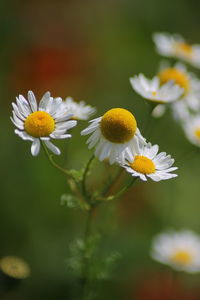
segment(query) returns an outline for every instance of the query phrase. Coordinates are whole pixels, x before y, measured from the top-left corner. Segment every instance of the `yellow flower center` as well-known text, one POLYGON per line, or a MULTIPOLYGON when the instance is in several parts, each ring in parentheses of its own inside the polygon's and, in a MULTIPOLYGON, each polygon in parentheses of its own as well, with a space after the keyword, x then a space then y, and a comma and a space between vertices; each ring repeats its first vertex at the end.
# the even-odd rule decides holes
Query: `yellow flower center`
POLYGON ((141 155, 136 155, 138 156, 135 156, 134 160, 131 164, 130 162, 130 167, 134 170, 139 173, 146 174, 150 174, 154 173, 156 169, 155 165, 152 161, 152 160, 146 157, 141 155))
POLYGON ((32 136, 36 138, 42 137, 46 137, 48 136, 54 131, 55 127, 55 122, 51 115, 46 112, 42 111, 36 111, 29 115, 25 121, 25 122, 24 126, 27 133, 32 136))
POLYGON ((172 262, 180 265, 186 265, 190 264, 192 260, 192 256, 190 252, 189 254, 188 251, 187 251, 182 250, 178 251, 174 254, 173 254, 171 258, 172 262))
POLYGON ((103 135, 107 140, 113 143, 117 143, 122 144, 127 142, 131 140, 133 137, 135 133, 137 128, 137 124, 135 118, 132 113, 125 109, 119 108, 115 108, 106 112, 101 119, 100 128, 103 135))
POLYGON ((172 80, 181 87, 185 89, 185 91, 188 91, 189 87, 189 81, 187 75, 183 72, 182 71, 175 68, 169 68, 162 70, 158 75, 160 79, 161 84, 164 84, 171 80, 172 80))
POLYGON ((17 257, 11 256, 6 256, 0 260, 0 269, 7 275, 14 278, 18 279, 22 279, 28 277, 30 274, 30 269, 27 263, 23 260, 17 257))
POLYGON ((191 45, 190 45, 186 43, 182 42, 183 43, 177 43, 177 45, 175 47, 178 55, 181 51, 184 55, 188 56, 191 56, 193 50, 191 45))
POLYGON ((200 128, 196 129, 194 133, 197 138, 200 139, 200 128))

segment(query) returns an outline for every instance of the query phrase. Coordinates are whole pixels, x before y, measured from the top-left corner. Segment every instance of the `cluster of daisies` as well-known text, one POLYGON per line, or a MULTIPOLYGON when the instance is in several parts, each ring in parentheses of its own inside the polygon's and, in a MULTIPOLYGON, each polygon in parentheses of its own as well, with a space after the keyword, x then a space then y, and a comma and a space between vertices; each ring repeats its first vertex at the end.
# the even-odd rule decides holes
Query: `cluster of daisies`
MULTIPOLYGON (((162 116, 167 108, 170 108, 175 119, 179 122, 183 129, 188 140, 195 145, 200 146, 200 80, 193 73, 189 72, 183 62, 176 62, 175 64, 171 64, 167 61, 162 61, 156 75, 151 79, 146 78, 142 73, 131 78, 130 77, 130 82, 134 90, 140 95, 154 104, 152 114, 154 117, 158 117, 162 116)), ((157 51, 161 55, 167 57, 172 57, 192 65, 193 67, 200 68, 200 45, 190 45, 179 35, 175 34, 173 35, 165 33, 154 33, 153 38, 157 51)))
MULTIPOLYGON (((148 177, 155 181, 169 179, 178 175, 171 173, 178 168, 172 166, 175 160, 164 152, 158 153, 158 145, 153 146, 147 142, 138 129, 136 120, 133 114, 128 110, 121 108, 109 109, 103 116, 90 121, 90 125, 80 133, 83 135, 91 134, 87 142, 89 148, 95 148, 95 156, 101 161, 107 161, 111 164, 115 163, 122 167, 133 176, 140 177, 141 180, 146 181, 148 177)), ((26 99, 21 95, 16 99, 16 103, 13 103, 13 113, 12 122, 16 125, 15 133, 25 140, 32 141, 31 152, 35 157, 40 151, 41 142, 43 144, 56 155, 60 155, 60 150, 50 141, 53 139, 66 139, 72 136, 67 132, 76 125, 78 120, 86 120, 95 112, 95 108, 85 104, 83 101, 79 103, 75 102, 72 98, 68 98, 64 101, 60 98, 52 98, 49 92, 46 92, 38 104, 33 92, 29 91, 26 99)))
MULTIPOLYGON (((178 168, 172 166, 175 160, 164 152, 158 153, 159 147, 146 141, 139 129, 134 115, 129 111, 123 108, 114 108, 109 110, 102 116, 89 121, 89 126, 80 133, 84 136, 90 135, 87 141, 89 150, 94 148, 94 154, 100 161, 104 161, 110 164, 117 164, 133 176, 145 181, 149 178, 155 181, 165 180, 178 176, 172 172, 178 168)), ((29 90, 27 99, 21 95, 16 98, 16 102, 12 103, 13 111, 12 121, 16 127, 15 133, 24 140, 32 141, 31 152, 34 157, 39 153, 41 144, 57 155, 61 153, 59 148, 52 143, 52 139, 66 139, 71 138, 70 130, 77 125, 77 120, 88 120, 97 111, 94 107, 87 105, 84 101, 78 102, 69 97, 64 100, 59 97, 53 98, 48 91, 38 103, 33 92, 29 90)), ((153 79, 147 79, 142 73, 130 79, 133 89, 144 98, 154 102, 153 116, 159 116, 164 113, 167 106, 171 108, 176 119, 180 121, 188 137, 193 143, 200 145, 200 81, 193 74, 189 73, 184 65, 179 62, 172 66, 166 62, 162 64, 158 73, 153 79)), ((154 240, 151 253, 153 258, 178 270, 189 272, 200 272, 200 237, 190 231, 173 232, 175 231, 159 234, 154 240)), ((200 46, 187 44, 182 36, 156 33, 153 37, 157 50, 161 55, 174 57, 185 61, 200 69, 200 46)))

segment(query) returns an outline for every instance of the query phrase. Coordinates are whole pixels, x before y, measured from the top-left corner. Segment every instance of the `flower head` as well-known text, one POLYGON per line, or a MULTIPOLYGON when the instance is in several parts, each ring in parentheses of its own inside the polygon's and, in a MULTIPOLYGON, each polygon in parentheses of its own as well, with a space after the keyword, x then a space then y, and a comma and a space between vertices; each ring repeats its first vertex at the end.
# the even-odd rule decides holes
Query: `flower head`
POLYGON ((177 34, 161 33, 155 33, 153 36, 154 43, 155 42, 158 53, 164 56, 171 57, 175 57, 183 60, 198 68, 200 67, 200 45, 192 45, 188 44, 182 36, 177 34))
POLYGON ((183 128, 186 135, 186 136, 191 143, 199 147, 200 147, 200 116, 198 115, 194 116, 190 116, 188 119, 187 118, 183 124, 183 128))
POLYGON ((174 82, 173 80, 169 81, 162 85, 160 80, 157 76, 152 79, 148 79, 142 74, 137 75, 139 76, 135 76, 131 78, 130 77, 130 82, 134 90, 144 98, 153 102, 162 103, 169 103, 174 101, 180 98, 184 91, 182 87, 175 83, 174 82))
POLYGON ((95 147, 95 154, 101 161, 107 159, 109 160, 110 164, 112 164, 120 158, 124 161, 125 156, 130 154, 130 147, 134 148, 137 138, 141 143, 145 143, 145 140, 140 133, 137 127, 137 123, 135 118, 132 113, 125 109, 121 108, 115 108, 107 111, 103 116, 89 122, 92 123, 86 129, 81 132, 82 135, 86 135, 92 133, 90 137, 87 142, 89 145, 89 149, 95 147))
POLYGON ((127 170, 132 176, 136 177, 140 177, 141 180, 145 181, 149 178, 155 181, 159 181, 168 179, 178 176, 170 173, 178 168, 176 167, 170 167, 174 164, 174 159, 172 159, 170 155, 168 155, 164 152, 157 154, 159 149, 158 145, 153 146, 149 143, 145 145, 140 145, 137 141, 135 147, 133 154, 131 158, 127 158, 125 163, 123 162, 119 164, 127 170))
POLYGON ((37 156, 40 150, 40 142, 43 141, 50 150, 55 154, 59 155, 61 151, 57 147, 50 142, 50 139, 61 139, 70 138, 71 134, 66 133, 67 130, 75 126, 77 122, 73 120, 69 120, 73 114, 67 114, 62 108, 62 98, 57 98, 53 99, 49 92, 45 93, 38 105, 34 95, 32 91, 28 91, 28 101, 21 95, 16 99, 16 103, 12 103, 13 109, 13 116, 11 119, 14 124, 17 128, 14 132, 24 140, 28 140, 32 142, 31 151, 32 155, 37 156))
POLYGON ((93 106, 88 105, 83 101, 77 102, 72 99, 74 98, 68 97, 63 102, 63 107, 66 111, 66 112, 71 114, 73 115, 72 118, 76 120, 86 120, 90 118, 96 111, 96 108, 92 107, 93 106))
POLYGON ((200 237, 192 232, 193 231, 183 231, 177 232, 173 231, 166 233, 162 233, 155 237, 153 241, 151 255, 154 259, 162 263, 169 265, 174 269, 192 273, 200 271, 200 237))

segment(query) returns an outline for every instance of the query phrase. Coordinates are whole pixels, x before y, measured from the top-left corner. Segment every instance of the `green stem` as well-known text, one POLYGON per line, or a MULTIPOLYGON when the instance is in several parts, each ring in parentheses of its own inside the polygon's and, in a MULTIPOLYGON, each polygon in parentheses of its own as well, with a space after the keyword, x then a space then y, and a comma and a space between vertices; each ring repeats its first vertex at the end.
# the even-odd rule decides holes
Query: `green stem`
POLYGON ((86 186, 86 181, 89 170, 92 162, 94 158, 94 155, 92 155, 88 162, 87 163, 87 164, 84 171, 83 175, 82 184, 82 193, 86 199, 86 200, 88 199, 87 203, 88 201, 89 203, 89 198, 90 198, 87 191, 86 186))
POLYGON ((98 200, 109 201, 117 199, 121 197, 136 181, 137 179, 137 177, 133 177, 131 181, 119 191, 115 194, 107 197, 98 197, 98 200))
POLYGON ((91 230, 92 220, 94 210, 94 206, 91 206, 90 210, 88 211, 85 228, 84 239, 85 250, 83 254, 82 267, 82 279, 81 298, 82 300, 86 300, 88 299, 90 280, 90 257, 87 256, 87 250, 88 240, 91 234, 91 230))
POLYGON ((42 141, 41 143, 42 147, 46 155, 46 156, 50 162, 52 166, 56 168, 60 171, 66 175, 70 176, 71 178, 72 176, 69 171, 63 168, 56 163, 53 159, 53 155, 50 153, 49 152, 46 146, 42 141))

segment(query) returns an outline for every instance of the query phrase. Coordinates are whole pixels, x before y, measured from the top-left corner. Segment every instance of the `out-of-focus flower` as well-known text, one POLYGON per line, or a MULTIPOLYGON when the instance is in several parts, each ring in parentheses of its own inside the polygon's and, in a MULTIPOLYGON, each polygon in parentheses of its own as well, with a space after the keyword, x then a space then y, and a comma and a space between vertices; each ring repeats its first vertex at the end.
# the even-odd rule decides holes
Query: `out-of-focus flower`
MULTIPOLYGON (((158 75, 160 79, 161 84, 165 85, 167 83, 172 81, 184 89, 183 95, 176 101, 171 104, 171 108, 174 116, 176 120, 184 121, 190 115, 190 110, 194 111, 198 111, 200 108, 200 80, 196 78, 194 74, 188 72, 184 64, 178 63, 171 67, 168 65, 162 66, 158 75)), ((160 116, 155 114, 152 115, 160 116)))
POLYGON ((72 97, 67 97, 63 102, 63 108, 69 113, 73 115, 72 118, 76 120, 86 120, 90 118, 96 111, 96 108, 92 107, 93 106, 88 105, 83 101, 78 102, 74 101, 72 97))
POLYGON ((183 128, 186 135, 186 136, 191 143, 199 147, 200 147, 200 115, 195 115, 197 116, 191 116, 187 119, 186 120, 183 124, 183 128))
POLYGON ((23 259, 13 256, 7 256, 0 259, 0 270, 6 275, 12 278, 19 279, 23 279, 27 278, 30 274, 30 270, 29 266, 23 259))
POLYGON ((85 129, 81 133, 81 135, 86 135, 92 133, 90 137, 87 141, 89 149, 96 147, 95 154, 99 159, 101 161, 108 159, 110 164, 112 164, 120 159, 120 160, 124 161, 125 157, 131 155, 130 150, 135 148, 138 138, 141 143, 145 143, 145 140, 137 127, 137 123, 132 113, 125 109, 121 108, 113 108, 115 109, 108 110, 103 116, 90 121, 91 124, 85 129))
POLYGON ((200 45, 192 45, 188 44, 182 36, 177 34, 161 33, 155 33, 153 36, 154 43, 155 42, 158 53, 164 56, 171 57, 175 57, 183 60, 198 68, 200 67, 200 45))
POLYGON ((184 89, 184 92, 182 96, 185 98, 185 97, 193 95, 196 93, 197 95, 200 91, 200 80, 198 80, 194 74, 187 71, 187 69, 185 65, 181 63, 177 63, 173 66, 167 65, 165 67, 161 65, 160 72, 159 70, 158 76, 162 85, 164 85, 169 82, 172 81, 180 87, 184 89))
POLYGON ((121 163, 121 166, 125 168, 127 172, 129 172, 132 176, 137 177, 144 181, 147 181, 148 177, 155 181, 159 181, 163 180, 170 179, 177 176, 176 174, 170 174, 178 168, 176 167, 170 167, 174 164, 174 159, 169 155, 164 152, 158 153, 159 148, 157 144, 153 146, 149 143, 145 145, 140 145, 137 141, 134 151, 135 152, 131 159, 129 157, 125 163, 121 163))
POLYGON ((13 116, 11 119, 14 124, 17 128, 14 132, 18 135, 24 140, 28 140, 32 142, 31 151, 32 155, 37 156, 40 150, 40 144, 42 140, 45 144, 54 154, 59 155, 61 151, 57 147, 50 142, 50 139, 61 139, 70 138, 71 134, 66 133, 67 130, 73 128, 78 122, 74 120, 69 120, 73 114, 67 114, 62 108, 62 99, 60 98, 53 99, 53 97, 51 97, 49 92, 45 93, 38 106, 35 96, 32 91, 28 91, 28 101, 21 95, 16 99, 16 103, 12 103, 13 109, 13 116))
POLYGON ((170 265, 174 269, 183 271, 191 273, 200 272, 200 237, 191 231, 186 230, 186 231, 175 232, 175 231, 170 232, 166 233, 162 233, 155 237, 153 241, 151 255, 154 259, 164 264, 170 265))
POLYGON ((161 84, 159 77, 155 77, 152 79, 148 79, 142 74, 137 75, 139 76, 135 76, 131 78, 130 77, 130 82, 134 90, 144 98, 153 102, 162 103, 169 103, 174 101, 178 99, 183 95, 184 91, 183 87, 178 85, 174 80, 169 81, 162 85, 161 84))

